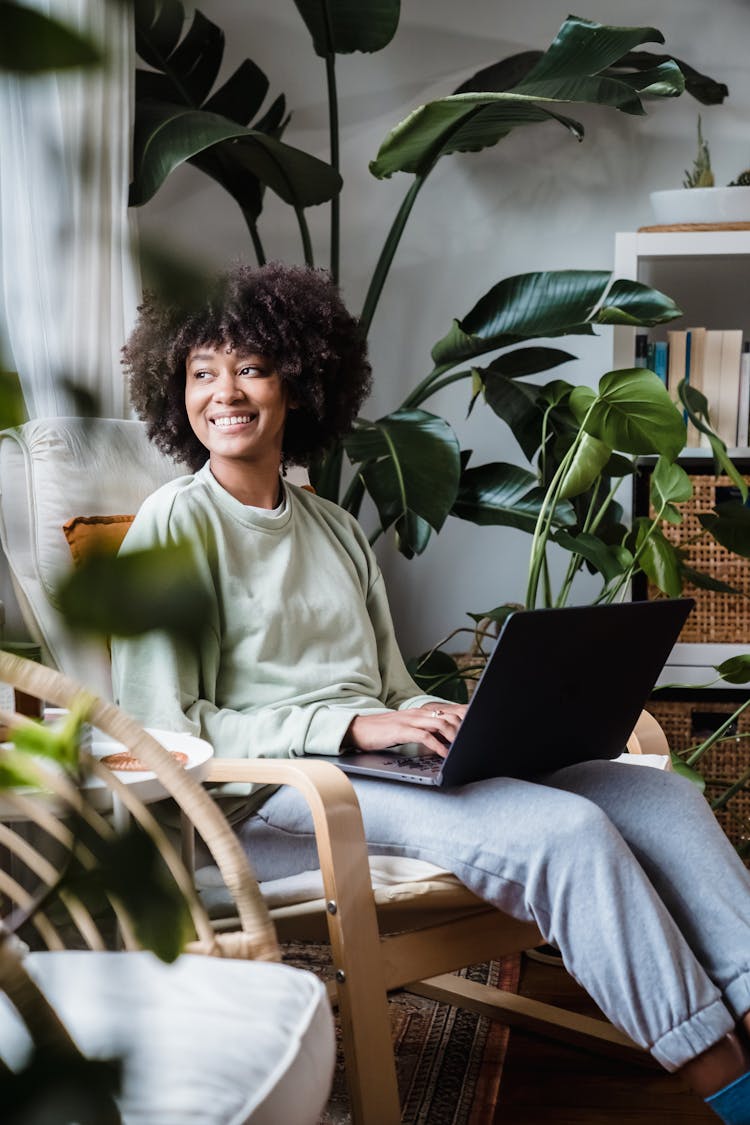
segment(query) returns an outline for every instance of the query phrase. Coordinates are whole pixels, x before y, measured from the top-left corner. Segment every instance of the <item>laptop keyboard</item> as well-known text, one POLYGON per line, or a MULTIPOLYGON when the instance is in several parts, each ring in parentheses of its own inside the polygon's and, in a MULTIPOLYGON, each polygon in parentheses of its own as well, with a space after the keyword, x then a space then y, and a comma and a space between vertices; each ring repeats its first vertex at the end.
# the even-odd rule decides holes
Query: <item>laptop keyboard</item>
POLYGON ((394 756, 392 760, 394 768, 407 769, 413 772, 418 772, 426 774, 434 774, 438 773, 442 766, 444 759, 438 754, 423 755, 403 757, 398 757, 394 756))

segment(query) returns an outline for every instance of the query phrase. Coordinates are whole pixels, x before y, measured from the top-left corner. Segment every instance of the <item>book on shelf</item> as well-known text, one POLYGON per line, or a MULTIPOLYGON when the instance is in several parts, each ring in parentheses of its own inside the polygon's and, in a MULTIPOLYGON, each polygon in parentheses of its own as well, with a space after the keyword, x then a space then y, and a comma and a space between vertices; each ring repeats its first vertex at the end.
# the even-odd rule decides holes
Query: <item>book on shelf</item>
POLYGON ((741 359, 737 420, 737 432, 736 443, 738 448, 747 448, 750 442, 750 340, 744 343, 741 359))
POLYGON ((741 330, 724 330, 722 337, 721 361, 719 387, 718 410, 716 416, 712 418, 714 430, 727 446, 735 446, 737 439, 737 431, 743 334, 741 330))

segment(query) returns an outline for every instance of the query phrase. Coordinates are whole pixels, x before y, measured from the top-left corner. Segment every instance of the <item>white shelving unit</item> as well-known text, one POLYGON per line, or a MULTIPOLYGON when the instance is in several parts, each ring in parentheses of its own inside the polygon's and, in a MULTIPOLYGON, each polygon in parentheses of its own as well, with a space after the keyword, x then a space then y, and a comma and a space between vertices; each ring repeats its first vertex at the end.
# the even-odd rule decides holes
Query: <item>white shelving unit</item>
MULTIPOLYGON (((638 280, 669 294, 683 311, 683 317, 648 331, 653 339, 666 339, 667 328, 687 328, 695 324, 714 329, 742 328, 745 339, 750 339, 750 230, 721 229, 709 231, 646 231, 617 233, 615 240, 614 276, 638 280)), ((660 684, 704 685, 715 676, 712 667, 731 656, 750 651, 750 639, 747 644, 677 644, 659 680, 660 684)), ((613 368, 626 368, 633 365, 636 329, 617 326, 614 330, 613 368)), ((709 449, 687 450, 690 457, 711 457, 709 449)), ((732 456, 750 456, 750 449, 729 450, 732 456)))

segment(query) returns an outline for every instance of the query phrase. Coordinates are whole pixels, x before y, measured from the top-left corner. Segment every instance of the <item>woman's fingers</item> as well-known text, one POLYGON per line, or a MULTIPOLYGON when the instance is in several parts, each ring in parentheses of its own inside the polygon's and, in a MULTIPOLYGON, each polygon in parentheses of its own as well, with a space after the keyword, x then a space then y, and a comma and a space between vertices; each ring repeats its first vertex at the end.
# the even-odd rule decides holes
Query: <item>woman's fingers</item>
POLYGON ((460 725, 462 715, 455 710, 449 712, 437 707, 428 712, 422 708, 357 716, 350 726, 343 744, 363 750, 382 750, 405 743, 416 742, 433 752, 444 756, 460 725))

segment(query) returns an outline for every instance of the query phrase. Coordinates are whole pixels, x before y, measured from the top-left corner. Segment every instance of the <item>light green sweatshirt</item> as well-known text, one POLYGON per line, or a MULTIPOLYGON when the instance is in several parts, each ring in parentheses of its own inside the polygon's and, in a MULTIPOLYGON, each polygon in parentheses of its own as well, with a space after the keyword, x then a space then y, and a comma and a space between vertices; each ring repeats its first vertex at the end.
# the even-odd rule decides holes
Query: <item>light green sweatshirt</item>
POLYGON ((185 539, 190 542, 212 599, 210 630, 200 648, 178 643, 160 631, 132 639, 115 639, 112 646, 114 695, 120 707, 147 726, 191 732, 210 741, 218 755, 228 757, 288 757, 307 753, 339 755, 343 737, 354 715, 419 706, 433 698, 420 693, 406 669, 396 643, 382 576, 361 528, 342 508, 285 482, 283 510, 276 514, 243 505, 217 483, 206 464, 199 472, 164 485, 144 502, 121 549, 126 552, 185 539))

